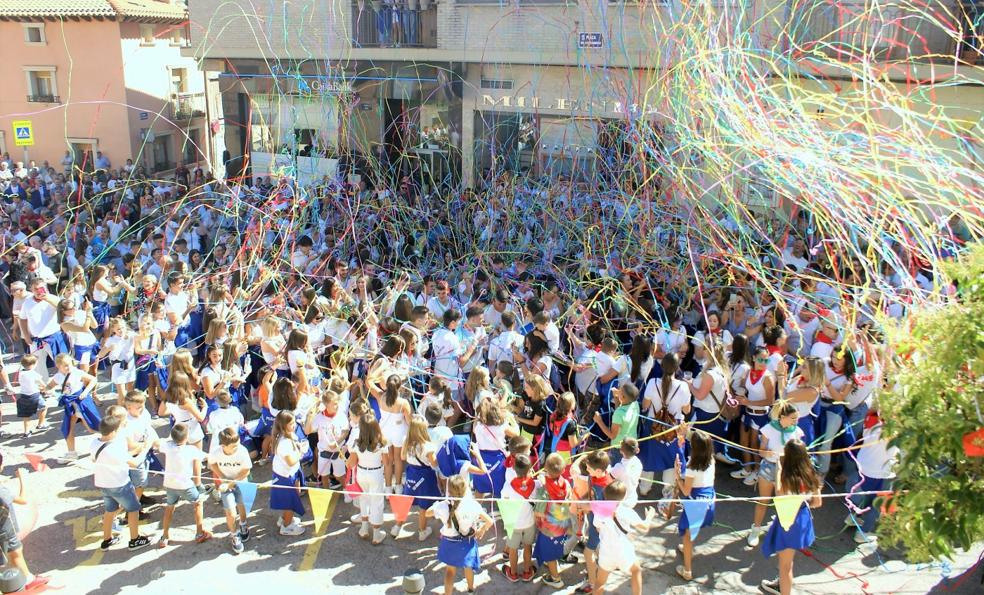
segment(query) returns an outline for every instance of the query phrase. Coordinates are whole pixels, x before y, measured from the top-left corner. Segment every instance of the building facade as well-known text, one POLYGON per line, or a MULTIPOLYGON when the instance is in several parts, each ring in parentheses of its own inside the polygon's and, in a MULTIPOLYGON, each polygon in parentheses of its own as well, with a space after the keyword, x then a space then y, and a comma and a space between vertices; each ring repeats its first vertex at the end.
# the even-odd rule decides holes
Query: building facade
POLYGON ((48 160, 56 169, 68 150, 80 167, 91 167, 96 150, 104 153, 117 168, 130 159, 150 172, 172 171, 178 162, 207 165, 210 147, 204 77, 195 60, 181 55, 188 43, 187 10, 184 3, 150 0, 64 0, 56 1, 0 0, 0 39, 4 40, 3 58, 0 62, 0 80, 4 80, 0 101, 0 152, 10 152, 12 159, 48 160), (34 134, 34 146, 18 147, 13 140, 12 122, 30 120, 34 134))
POLYGON ((640 3, 576 0, 517 0, 511 3, 483 0, 347 0, 247 7, 215 0, 195 0, 190 6, 192 47, 186 52, 202 60, 209 75, 209 94, 221 97, 220 129, 213 150, 232 175, 246 171, 259 176, 287 170, 303 178, 360 170, 360 164, 385 164, 400 176, 409 174, 424 186, 469 185, 501 170, 590 181, 630 168, 634 153, 665 150, 660 135, 674 124, 670 102, 686 98, 686 88, 663 97, 674 69, 707 67, 702 58, 738 40, 750 54, 767 47, 789 57, 792 67, 786 70, 808 90, 817 87, 835 99, 844 77, 857 76, 837 68, 836 62, 885 64, 886 75, 905 93, 912 93, 913 62, 928 66, 916 85, 930 85, 949 77, 960 82, 963 105, 984 98, 973 85, 980 44, 976 2, 945 0, 934 17, 910 14, 902 2, 873 12, 864 0, 711 0, 698 4, 667 0, 640 3), (893 71, 889 65, 902 61, 911 66, 893 71))

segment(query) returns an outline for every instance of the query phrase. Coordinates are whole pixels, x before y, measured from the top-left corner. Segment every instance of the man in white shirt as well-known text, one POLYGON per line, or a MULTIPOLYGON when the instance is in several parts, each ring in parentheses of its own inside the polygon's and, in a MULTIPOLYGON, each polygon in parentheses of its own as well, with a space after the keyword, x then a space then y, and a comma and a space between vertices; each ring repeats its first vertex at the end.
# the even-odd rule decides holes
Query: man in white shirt
POLYGON ((172 326, 178 329, 175 344, 177 348, 184 348, 193 338, 189 335, 190 313, 198 306, 197 292, 194 286, 188 290, 184 289, 187 281, 186 276, 173 271, 168 277, 168 293, 164 303, 166 315, 172 326))
POLYGON ((105 509, 103 516, 103 538, 100 547, 104 551, 119 542, 119 538, 112 534, 113 519, 121 507, 126 511, 130 536, 128 549, 132 551, 150 545, 150 539, 139 534, 139 518, 140 504, 129 476, 129 469, 139 466, 138 459, 130 456, 125 439, 117 435, 125 422, 125 415, 108 415, 102 418, 99 427, 100 436, 90 443, 95 487, 101 490, 105 509))
POLYGON ((457 400, 460 400, 463 389, 461 378, 461 365, 468 361, 479 344, 473 343, 467 347, 462 346, 456 332, 462 314, 456 309, 449 309, 444 313, 442 327, 436 330, 432 338, 433 360, 433 373, 447 380, 457 400))
POLYGON ((107 170, 111 168, 111 163, 107 156, 104 155, 101 151, 97 151, 95 161, 94 163, 97 170, 107 170))
POLYGON ((55 365, 55 357, 62 353, 71 353, 70 348, 57 320, 57 308, 59 300, 56 295, 49 294, 44 280, 36 278, 31 281, 31 293, 22 303, 18 316, 22 337, 32 343, 31 352, 36 354, 43 365, 39 371, 43 376, 47 378, 47 367, 55 365))
POLYGON ((441 280, 436 283, 436 295, 427 300, 426 305, 434 319, 439 320, 443 318, 445 312, 449 310, 457 310, 459 306, 456 301, 450 294, 450 289, 446 280, 441 280))
POLYGON ((496 331, 500 331, 504 330, 502 326, 502 317, 504 313, 512 312, 512 307, 510 303, 510 295, 506 289, 498 288, 492 298, 492 303, 484 310, 484 320, 486 325, 496 331))
POLYGON ((796 272, 803 272, 807 267, 809 262, 806 256, 806 247, 805 243, 802 239, 796 238, 790 247, 783 251, 782 256, 783 265, 795 267, 796 272))
POLYGON ((488 341, 488 336, 483 325, 483 309, 479 306, 468 306, 465 322, 458 327, 456 333, 462 348, 471 352, 471 356, 461 364, 462 380, 466 380, 474 368, 480 365, 483 360, 484 348, 488 341))

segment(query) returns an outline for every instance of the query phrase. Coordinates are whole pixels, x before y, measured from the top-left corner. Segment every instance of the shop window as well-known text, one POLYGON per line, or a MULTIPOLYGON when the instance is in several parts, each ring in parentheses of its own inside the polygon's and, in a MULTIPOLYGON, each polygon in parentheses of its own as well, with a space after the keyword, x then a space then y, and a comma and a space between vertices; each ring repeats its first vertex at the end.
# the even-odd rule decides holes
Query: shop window
POLYGON ((512 80, 488 79, 482 77, 480 85, 482 89, 510 90, 513 89, 514 84, 512 80))

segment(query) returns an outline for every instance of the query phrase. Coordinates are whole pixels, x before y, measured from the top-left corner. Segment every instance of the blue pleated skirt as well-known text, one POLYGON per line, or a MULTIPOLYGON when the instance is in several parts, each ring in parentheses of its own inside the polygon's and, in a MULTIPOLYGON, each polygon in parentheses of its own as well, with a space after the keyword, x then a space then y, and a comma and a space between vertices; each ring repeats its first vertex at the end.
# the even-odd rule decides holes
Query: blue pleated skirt
MULTIPOLYGON (((709 527, 713 525, 714 520, 715 504, 714 506, 715 491, 713 487, 692 488, 689 499, 694 500, 711 500, 710 504, 700 528, 709 527)), ((681 514, 678 527, 678 534, 682 536, 690 527, 690 522, 684 509, 681 514)))
POLYGON ((274 473, 269 505, 270 509, 284 511, 290 510, 299 516, 303 515, 305 511, 301 497, 300 490, 286 488, 295 488, 295 483, 299 483, 300 487, 304 485, 303 474, 299 469, 296 473, 289 477, 284 477, 274 473))
POLYGON ((79 399, 81 391, 68 395, 63 395, 59 400, 59 404, 64 407, 64 416, 61 425, 61 431, 64 437, 67 437, 71 428, 73 415, 77 415, 83 419, 90 429, 97 432, 101 421, 101 415, 91 396, 87 396, 83 399, 79 399))
POLYGON ((810 547, 815 539, 813 520, 808 505, 802 504, 792 525, 789 530, 783 529, 777 517, 773 518, 772 522, 762 542, 761 547, 763 553, 767 558, 778 552, 787 549, 804 549, 810 547))
POLYGON ((408 464, 405 469, 406 473, 403 490, 403 494, 415 497, 413 504, 418 507, 425 510, 430 508, 436 500, 432 497, 438 497, 441 495, 435 470, 427 466, 408 464), (420 498, 417 496, 427 496, 427 498, 420 498))
POLYGON ((686 460, 684 449, 676 439, 669 442, 664 442, 657 439, 649 439, 640 443, 640 457, 644 471, 658 473, 674 467, 676 458, 679 457, 680 461, 685 464, 686 460))
POLYGON ((485 464, 488 471, 487 475, 472 474, 472 484, 474 491, 484 494, 493 494, 495 498, 499 498, 505 481, 505 456, 500 450, 481 450, 480 455, 485 464))
POLYGON ((566 534, 555 537, 551 537, 539 531, 534 546, 533 554, 540 565, 553 561, 559 560, 564 554, 564 546, 567 539, 566 534))
POLYGON ((477 541, 473 538, 451 538, 442 536, 439 544, 437 557, 439 561, 451 567, 458 568, 469 568, 477 572, 480 568, 479 551, 477 541))

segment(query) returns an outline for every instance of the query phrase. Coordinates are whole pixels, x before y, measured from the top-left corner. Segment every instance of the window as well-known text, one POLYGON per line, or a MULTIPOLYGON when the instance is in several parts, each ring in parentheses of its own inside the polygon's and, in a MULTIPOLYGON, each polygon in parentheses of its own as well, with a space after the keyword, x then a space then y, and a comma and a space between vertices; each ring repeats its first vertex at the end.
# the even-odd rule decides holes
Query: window
POLYGON ((94 156, 97 149, 97 140, 85 138, 68 138, 74 160, 74 166, 88 172, 94 171, 94 156))
POLYGON ((188 84, 187 69, 183 68, 170 68, 171 86, 171 93, 174 94, 186 93, 188 89, 188 84))
POLYGON ((32 66, 24 68, 27 80, 28 96, 28 102, 55 103, 61 103, 57 93, 56 68, 52 66, 32 66))
POLYGON ((7 151, 5 136, 5 135, 4 131, 0 130, 0 154, 6 153, 7 151))
POLYGON ((482 89, 492 89, 509 90, 513 89, 513 80, 507 80, 487 79, 483 77, 480 84, 482 89))
POLYGON ((23 24, 25 41, 28 45, 44 45, 46 41, 44 33, 44 24, 23 24))
POLYGON ((184 34, 183 29, 176 27, 170 31, 170 45, 175 47, 184 45, 184 34))
POLYGON ((171 135, 156 135, 153 142, 153 149, 154 171, 159 171, 173 169, 174 165, 172 160, 171 141, 171 135))
POLYGON ((141 24, 140 29, 141 45, 153 45, 155 40, 154 31, 154 26, 147 24, 141 24))

